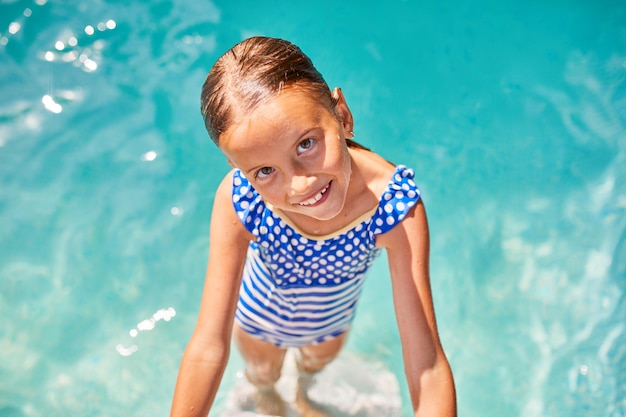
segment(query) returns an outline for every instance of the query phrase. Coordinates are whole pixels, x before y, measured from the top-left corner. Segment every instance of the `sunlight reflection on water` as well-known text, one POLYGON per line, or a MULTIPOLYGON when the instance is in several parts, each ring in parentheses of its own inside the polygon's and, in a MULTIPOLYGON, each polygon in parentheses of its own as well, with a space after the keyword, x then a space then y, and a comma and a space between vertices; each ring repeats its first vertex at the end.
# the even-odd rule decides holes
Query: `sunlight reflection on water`
MULTIPOLYGON (((197 105, 202 78, 218 54, 244 35, 267 32, 295 39, 345 89, 359 126, 359 139, 392 160, 416 167, 432 226, 432 277, 440 331, 455 373, 463 416, 623 416, 626 405, 626 214, 626 62, 621 7, 608 16, 590 5, 519 5, 519 13, 507 12, 504 4, 485 6, 478 17, 471 8, 453 2, 367 6, 360 4, 313 5, 307 16, 281 7, 281 18, 251 2, 246 9, 196 2, 58 3, 40 1, 0 3, 0 311, 5 323, 0 331, 0 379, 12 383, 0 390, 0 415, 118 415, 134 409, 138 415, 166 415, 181 353, 194 325, 206 260, 210 207, 215 187, 229 167, 204 132, 197 105), (533 17, 558 9, 560 19, 538 26, 533 17), (358 12, 347 29, 341 7, 358 12), (387 29, 378 34, 370 22, 387 29)), ((403 412, 409 409, 384 262, 379 262, 368 280, 349 349, 372 355, 400 381, 403 412)), ((233 359, 219 397, 222 405, 237 382, 241 364, 233 359)))

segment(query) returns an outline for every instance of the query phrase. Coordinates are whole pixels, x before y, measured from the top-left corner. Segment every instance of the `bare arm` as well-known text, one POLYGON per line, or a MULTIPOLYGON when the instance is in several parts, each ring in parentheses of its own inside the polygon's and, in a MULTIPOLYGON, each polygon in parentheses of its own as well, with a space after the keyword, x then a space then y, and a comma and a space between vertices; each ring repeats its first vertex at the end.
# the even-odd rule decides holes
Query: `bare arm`
POLYGON ((431 292, 429 274, 429 238, 427 221, 424 208, 421 200, 403 221, 386 234, 379 236, 378 245, 387 248, 392 284, 395 310, 401 339, 405 371, 415 416, 439 416, 452 417, 456 416, 456 399, 454 383, 451 370, 440 341, 437 328, 431 292))
POLYGON ((228 175, 221 184, 216 194, 211 221, 209 259, 199 315, 196 327, 184 353, 180 367, 170 415, 176 417, 207 416, 215 397, 228 360, 231 335, 240 282, 247 249, 251 235, 245 229, 237 217, 231 201, 232 176, 228 175))

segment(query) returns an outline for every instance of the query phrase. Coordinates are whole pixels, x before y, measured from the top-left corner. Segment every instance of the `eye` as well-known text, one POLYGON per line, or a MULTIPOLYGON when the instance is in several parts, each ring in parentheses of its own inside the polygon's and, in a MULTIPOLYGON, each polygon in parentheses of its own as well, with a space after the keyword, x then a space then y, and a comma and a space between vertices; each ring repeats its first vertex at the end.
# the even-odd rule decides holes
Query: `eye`
POLYGON ((274 172, 274 169, 271 167, 261 167, 256 173, 256 178, 261 180, 266 178, 274 172))
POLYGON ((302 153, 312 148, 314 144, 314 140, 312 138, 308 138, 300 141, 297 148, 298 152, 298 153, 302 153))

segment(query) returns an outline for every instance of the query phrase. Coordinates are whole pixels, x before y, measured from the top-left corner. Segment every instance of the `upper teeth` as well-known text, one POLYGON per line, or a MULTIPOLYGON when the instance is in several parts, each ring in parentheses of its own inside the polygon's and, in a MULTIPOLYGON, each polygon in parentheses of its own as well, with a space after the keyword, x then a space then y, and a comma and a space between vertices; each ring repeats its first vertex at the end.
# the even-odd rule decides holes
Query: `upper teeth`
POLYGON ((303 202, 299 203, 299 205, 304 206, 306 206, 311 205, 316 203, 321 199, 323 195, 327 190, 329 186, 328 184, 324 189, 321 190, 318 194, 311 198, 303 202))

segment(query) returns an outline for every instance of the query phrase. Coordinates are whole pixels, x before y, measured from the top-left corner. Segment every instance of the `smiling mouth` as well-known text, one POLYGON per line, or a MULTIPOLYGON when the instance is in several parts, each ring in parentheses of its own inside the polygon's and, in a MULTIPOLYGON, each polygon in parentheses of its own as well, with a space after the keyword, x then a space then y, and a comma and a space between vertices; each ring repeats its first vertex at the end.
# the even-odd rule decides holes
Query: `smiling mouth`
POLYGON ((330 183, 328 183, 324 188, 313 197, 305 201, 298 203, 298 205, 303 206, 309 206, 313 205, 317 203, 321 200, 323 196, 329 188, 330 187, 330 183))

